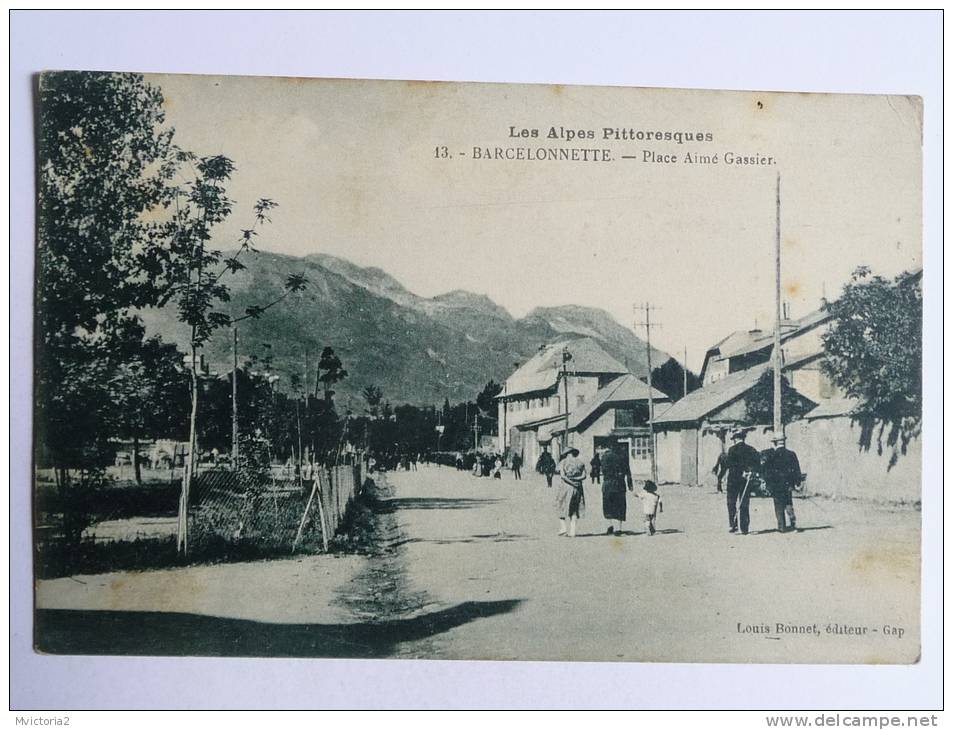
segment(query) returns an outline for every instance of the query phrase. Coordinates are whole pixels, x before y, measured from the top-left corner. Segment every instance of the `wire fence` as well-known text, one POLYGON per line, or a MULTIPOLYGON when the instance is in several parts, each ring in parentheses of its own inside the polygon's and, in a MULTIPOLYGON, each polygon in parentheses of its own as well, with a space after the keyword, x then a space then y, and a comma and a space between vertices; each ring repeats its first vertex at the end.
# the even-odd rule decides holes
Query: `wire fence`
MULTIPOLYGON (((218 467, 197 473, 188 498, 188 562, 250 559, 327 550, 342 526, 352 501, 360 494, 366 472, 364 457, 355 453, 346 464, 304 466, 299 476, 292 470, 273 470, 264 476, 218 467)), ((35 538, 37 577, 172 565, 184 561, 177 548, 180 485, 164 484, 125 489, 92 490, 66 502, 52 494, 38 502, 35 538), (78 538, 69 539, 60 526, 68 522, 68 513, 78 514, 86 526, 78 538)))

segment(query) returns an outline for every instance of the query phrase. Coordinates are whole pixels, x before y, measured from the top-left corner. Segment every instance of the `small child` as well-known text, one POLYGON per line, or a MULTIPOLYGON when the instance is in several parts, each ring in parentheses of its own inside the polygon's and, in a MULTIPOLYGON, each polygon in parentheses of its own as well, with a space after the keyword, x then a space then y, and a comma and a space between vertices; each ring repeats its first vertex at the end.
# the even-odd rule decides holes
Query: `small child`
POLYGON ((641 501, 644 521, 648 527, 649 535, 654 535, 656 531, 655 526, 656 512, 664 512, 661 500, 657 493, 657 486, 653 481, 648 480, 644 483, 642 491, 638 494, 641 501))

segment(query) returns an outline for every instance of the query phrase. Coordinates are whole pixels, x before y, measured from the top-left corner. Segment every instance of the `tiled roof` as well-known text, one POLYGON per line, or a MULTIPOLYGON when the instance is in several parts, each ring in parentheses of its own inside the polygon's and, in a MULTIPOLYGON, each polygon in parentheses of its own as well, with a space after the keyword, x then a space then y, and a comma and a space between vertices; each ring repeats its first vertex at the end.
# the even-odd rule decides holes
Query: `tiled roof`
MULTIPOLYGON (((743 355, 773 346, 774 328, 769 329, 739 330, 732 333, 710 348, 708 352, 712 354, 717 354, 718 359, 743 355)), ((822 308, 813 311, 796 320, 784 320, 781 324, 781 337, 784 341, 830 319, 830 312, 822 308)))
POLYGON ((498 398, 544 390, 554 387, 557 381, 558 372, 562 365, 562 352, 565 347, 573 357, 567 364, 570 373, 623 374, 628 372, 625 366, 616 360, 590 337, 567 340, 562 340, 545 346, 512 374, 506 381, 505 385, 498 398))
MULTIPOLYGON (((627 374, 615 379, 599 390, 595 398, 583 407, 571 413, 569 419, 569 430, 574 430, 584 423, 603 406, 634 401, 648 401, 650 390, 648 384, 632 374, 627 374)), ((657 389, 651 388, 653 402, 668 401, 668 396, 657 389)))
POLYGON ((746 370, 733 373, 690 393, 675 403, 668 409, 656 417, 655 421, 660 424, 697 421, 739 397, 756 384, 761 375, 770 368, 770 364, 760 364, 746 370))

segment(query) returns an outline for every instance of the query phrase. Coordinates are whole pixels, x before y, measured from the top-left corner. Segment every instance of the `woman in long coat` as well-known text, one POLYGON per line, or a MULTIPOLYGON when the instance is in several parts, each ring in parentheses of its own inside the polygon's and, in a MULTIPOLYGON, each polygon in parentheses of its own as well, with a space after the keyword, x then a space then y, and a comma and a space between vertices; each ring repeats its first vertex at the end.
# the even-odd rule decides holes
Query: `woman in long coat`
POLYGON ((626 518, 626 490, 632 491, 633 485, 627 455, 621 448, 617 447, 607 451, 602 461, 602 494, 603 516, 611 522, 605 534, 622 533, 622 524, 626 518), (617 527, 611 524, 614 520, 618 523, 617 527))
POLYGON ((568 536, 575 537, 576 533, 577 520, 585 511, 584 484, 587 470, 585 462, 579 459, 579 450, 569 446, 561 454, 561 460, 559 465, 560 483, 556 501, 560 517, 560 526, 559 535, 567 534, 567 520, 569 521, 568 536))

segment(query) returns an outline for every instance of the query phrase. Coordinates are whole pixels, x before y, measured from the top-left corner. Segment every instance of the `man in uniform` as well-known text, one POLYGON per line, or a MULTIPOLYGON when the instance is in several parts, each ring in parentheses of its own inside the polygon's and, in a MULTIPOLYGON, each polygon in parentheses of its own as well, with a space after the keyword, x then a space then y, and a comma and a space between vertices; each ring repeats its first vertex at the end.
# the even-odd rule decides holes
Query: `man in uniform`
POLYGON ((731 436, 733 443, 719 464, 720 469, 717 475, 720 481, 727 473, 726 488, 727 505, 730 533, 738 532, 740 516, 740 534, 747 534, 749 527, 749 505, 751 494, 751 480, 760 463, 758 451, 745 442, 746 432, 742 429, 736 429, 731 436))
POLYGON ((802 483, 801 468, 796 454, 785 447, 786 440, 783 433, 775 433, 772 438, 773 448, 766 451, 763 458, 762 471, 766 486, 773 499, 778 528, 781 533, 796 529, 796 518, 793 508, 792 491, 802 483))

